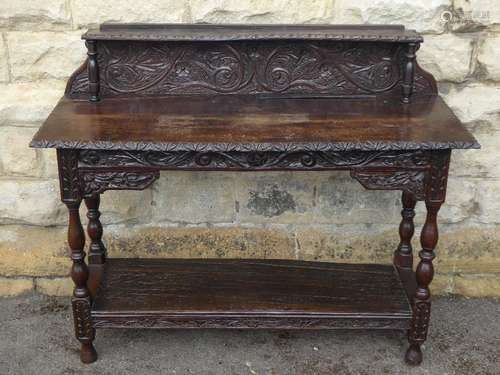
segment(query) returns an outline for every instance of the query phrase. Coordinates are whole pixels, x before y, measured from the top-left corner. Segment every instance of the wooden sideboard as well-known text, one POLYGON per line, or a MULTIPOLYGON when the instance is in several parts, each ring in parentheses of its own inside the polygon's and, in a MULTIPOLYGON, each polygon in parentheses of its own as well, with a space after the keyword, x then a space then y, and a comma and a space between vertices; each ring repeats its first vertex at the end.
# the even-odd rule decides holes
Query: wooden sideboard
POLYGON ((68 239, 72 263, 71 275, 75 285, 72 301, 76 336, 81 343, 81 360, 87 364, 98 359, 93 344, 97 328, 226 328, 249 329, 309 329, 362 328, 407 330, 409 346, 405 359, 410 365, 422 362, 421 346, 427 336, 431 307, 429 286, 434 276, 433 261, 438 237, 437 214, 445 199, 451 149, 479 148, 477 142, 438 95, 434 78, 418 66, 415 56, 423 37, 401 26, 263 25, 174 25, 106 24, 83 35, 88 49, 88 60, 70 77, 65 94, 31 142, 32 147, 57 149, 61 197, 69 211, 68 239), (391 265, 341 264, 287 260, 217 259, 107 259, 99 210, 100 195, 108 190, 140 190, 148 188, 164 170, 221 171, 319 171, 346 170, 367 189, 402 190, 402 220, 399 228, 400 240, 391 265), (424 200, 427 211, 416 268, 411 244, 415 202, 424 200), (88 247, 78 211, 83 199, 88 209, 88 247))

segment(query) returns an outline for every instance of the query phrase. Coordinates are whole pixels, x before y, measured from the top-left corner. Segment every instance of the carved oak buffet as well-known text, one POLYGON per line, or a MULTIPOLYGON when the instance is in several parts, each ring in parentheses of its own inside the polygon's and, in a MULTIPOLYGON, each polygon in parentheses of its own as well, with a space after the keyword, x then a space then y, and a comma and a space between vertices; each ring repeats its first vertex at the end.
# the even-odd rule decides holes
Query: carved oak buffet
POLYGON ((480 147, 437 93, 435 79, 416 64, 416 53, 423 38, 418 34, 401 26, 311 26, 175 25, 104 25, 83 35, 88 49, 88 60, 71 76, 64 96, 33 139, 31 147, 57 148, 62 201, 69 207, 69 242, 75 287, 72 302, 76 335, 81 344, 81 360, 88 364, 98 358, 93 345, 96 328, 227 328, 304 329, 367 328, 407 330, 410 345, 405 358, 409 364, 419 364, 422 359, 421 344, 426 340, 430 315, 430 284, 433 277, 434 250, 438 239, 437 213, 445 199, 450 150, 480 147), (402 190, 402 219, 399 229, 400 243, 394 254, 394 265, 357 265, 281 260, 193 260, 107 259, 99 210, 100 194, 107 190, 145 189, 159 177, 160 170, 194 170, 267 171, 280 170, 346 170, 367 189, 402 190), (414 208, 417 201, 425 201, 427 216, 422 232, 418 264, 413 272, 412 245, 414 208), (83 199, 88 209, 88 266, 85 261, 85 237, 78 211, 83 199))

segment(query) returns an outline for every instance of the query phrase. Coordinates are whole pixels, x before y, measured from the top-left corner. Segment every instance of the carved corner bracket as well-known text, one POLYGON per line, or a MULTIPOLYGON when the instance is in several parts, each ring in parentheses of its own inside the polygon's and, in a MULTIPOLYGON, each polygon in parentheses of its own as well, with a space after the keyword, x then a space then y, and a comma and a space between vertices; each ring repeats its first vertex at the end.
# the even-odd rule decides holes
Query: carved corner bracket
POLYGON ((417 200, 424 200, 426 196, 426 170, 404 170, 384 171, 362 170, 351 170, 351 176, 359 182, 367 189, 376 190, 401 190, 406 191, 414 195, 417 200))
POLYGON ((155 181, 158 179, 160 174, 158 170, 138 170, 80 170, 79 173, 81 193, 83 197, 90 197, 102 193, 107 190, 143 190, 150 186, 155 181))

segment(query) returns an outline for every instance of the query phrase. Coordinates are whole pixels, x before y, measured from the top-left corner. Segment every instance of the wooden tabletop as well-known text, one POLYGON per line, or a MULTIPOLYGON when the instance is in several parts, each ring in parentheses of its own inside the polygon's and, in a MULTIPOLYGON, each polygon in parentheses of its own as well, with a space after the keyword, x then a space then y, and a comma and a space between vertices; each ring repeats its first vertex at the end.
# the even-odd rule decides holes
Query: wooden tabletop
POLYGON ((120 99, 105 99, 100 102, 75 101, 62 98, 33 139, 31 146, 39 148, 64 148, 167 151, 174 150, 236 151, 269 150, 277 151, 295 149, 326 151, 426 149, 456 149, 479 148, 477 141, 461 123, 440 97, 428 97, 416 98, 410 105, 379 99, 285 98, 265 98, 249 95, 214 96, 181 96, 120 99))

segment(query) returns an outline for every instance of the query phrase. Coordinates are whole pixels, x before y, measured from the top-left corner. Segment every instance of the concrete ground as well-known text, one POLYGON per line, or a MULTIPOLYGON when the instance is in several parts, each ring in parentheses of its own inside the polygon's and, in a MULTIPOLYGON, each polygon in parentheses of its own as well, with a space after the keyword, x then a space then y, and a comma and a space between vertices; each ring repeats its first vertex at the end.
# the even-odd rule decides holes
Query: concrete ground
POLYGON ((500 301, 486 300, 470 300, 459 298, 441 298, 435 300, 429 341, 424 348, 424 363, 418 368, 407 367, 402 360, 407 344, 404 334, 396 332, 374 332, 316 331, 308 332, 226 331, 216 330, 196 331, 178 330, 172 331, 150 330, 98 330, 96 344, 100 359, 90 366, 79 363, 77 344, 73 336, 71 316, 67 298, 52 298, 35 295, 0 299, 0 375, 91 374, 109 375, 128 374, 140 375, 147 374, 267 374, 334 374, 338 375, 359 374, 482 374, 500 375, 500 301))

